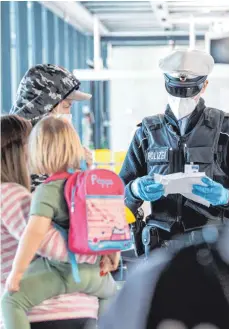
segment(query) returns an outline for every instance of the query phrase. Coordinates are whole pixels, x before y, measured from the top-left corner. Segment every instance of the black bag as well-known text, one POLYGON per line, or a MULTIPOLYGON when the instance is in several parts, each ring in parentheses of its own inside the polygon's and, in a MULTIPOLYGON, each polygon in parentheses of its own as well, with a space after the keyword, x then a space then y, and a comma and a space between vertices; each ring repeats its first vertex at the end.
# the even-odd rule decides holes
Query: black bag
POLYGON ((224 329, 229 329, 229 303, 228 299, 229 291, 229 266, 222 260, 220 255, 214 245, 210 245, 202 242, 200 245, 192 245, 179 251, 170 262, 160 276, 153 296, 147 323, 147 329, 169 328, 179 328, 192 329, 196 326, 201 324, 204 329, 211 328, 224 329), (167 320, 167 326, 165 325, 167 320))

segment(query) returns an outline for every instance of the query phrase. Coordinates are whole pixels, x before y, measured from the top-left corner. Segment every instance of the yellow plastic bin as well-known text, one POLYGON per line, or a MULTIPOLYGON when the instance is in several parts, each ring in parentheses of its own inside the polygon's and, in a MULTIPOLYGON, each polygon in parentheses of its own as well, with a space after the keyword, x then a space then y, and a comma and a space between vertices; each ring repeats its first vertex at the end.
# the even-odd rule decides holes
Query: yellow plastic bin
POLYGON ((111 150, 107 149, 98 149, 94 150, 94 159, 93 164, 94 164, 96 168, 105 169, 113 170, 112 155, 112 154, 111 150))
POLYGON ((114 164, 115 162, 114 169, 115 173, 119 174, 119 173, 121 169, 126 156, 127 151, 117 151, 119 152, 114 152, 114 164))

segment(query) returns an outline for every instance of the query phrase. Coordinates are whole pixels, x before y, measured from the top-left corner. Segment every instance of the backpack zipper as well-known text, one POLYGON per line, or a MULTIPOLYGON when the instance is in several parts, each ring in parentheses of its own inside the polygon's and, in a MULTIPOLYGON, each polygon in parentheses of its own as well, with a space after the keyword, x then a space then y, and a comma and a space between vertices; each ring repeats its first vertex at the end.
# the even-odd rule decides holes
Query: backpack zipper
POLYGON ((71 197, 71 206, 70 210, 71 208, 71 213, 74 213, 75 209, 75 203, 74 198, 75 200, 75 194, 77 186, 78 186, 77 183, 76 184, 72 190, 71 197))

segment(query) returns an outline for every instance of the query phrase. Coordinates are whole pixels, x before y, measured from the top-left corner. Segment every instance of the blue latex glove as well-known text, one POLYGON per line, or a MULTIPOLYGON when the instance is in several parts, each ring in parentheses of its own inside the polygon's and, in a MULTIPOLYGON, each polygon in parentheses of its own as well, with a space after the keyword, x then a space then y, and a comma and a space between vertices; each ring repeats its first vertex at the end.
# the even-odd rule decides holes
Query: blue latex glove
POLYGON ((202 182, 207 185, 206 186, 198 185, 193 185, 193 194, 194 194, 203 198, 208 201, 211 205, 215 206, 222 205, 227 205, 229 202, 229 191, 220 184, 207 177, 202 177, 202 182))
POLYGON ((134 196, 144 201, 155 201, 159 199, 163 196, 164 192, 164 188, 162 184, 156 183, 155 183, 154 179, 150 176, 143 176, 143 177, 135 179, 131 185, 131 189, 134 196))

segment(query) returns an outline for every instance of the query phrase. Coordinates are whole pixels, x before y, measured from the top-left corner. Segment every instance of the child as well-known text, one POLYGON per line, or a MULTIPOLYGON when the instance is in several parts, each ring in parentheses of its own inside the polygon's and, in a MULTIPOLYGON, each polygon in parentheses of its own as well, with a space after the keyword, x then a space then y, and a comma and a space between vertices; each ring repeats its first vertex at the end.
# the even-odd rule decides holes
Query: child
MULTIPOLYGON (((75 292, 82 292, 96 296, 102 299, 107 299, 113 296, 116 291, 116 286, 115 282, 110 274, 104 275, 100 271, 99 257, 94 265, 84 263, 79 265, 80 283, 76 283, 73 278, 71 264, 42 258, 34 260, 30 265, 45 235, 49 229, 52 221, 66 229, 69 227, 69 222, 68 209, 64 197, 64 180, 58 180, 38 186, 33 196, 31 205, 29 222, 20 241, 11 272, 7 280, 6 285, 8 292, 3 296, 2 305, 3 320, 6 329, 29 329, 30 327, 26 314, 29 309, 45 300, 60 294, 75 292)), ((71 124, 54 116, 50 116, 40 121, 33 129, 29 139, 29 158, 31 171, 37 174, 47 173, 49 175, 59 172, 65 172, 69 169, 79 170, 80 166, 80 161, 83 155, 83 150, 79 138, 71 124)), ((117 261, 117 255, 113 255, 112 262, 117 261)), ((103 261, 106 267, 108 257, 104 257, 103 261)))

